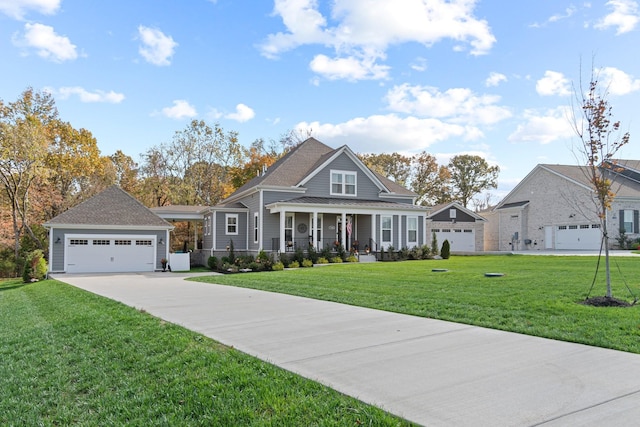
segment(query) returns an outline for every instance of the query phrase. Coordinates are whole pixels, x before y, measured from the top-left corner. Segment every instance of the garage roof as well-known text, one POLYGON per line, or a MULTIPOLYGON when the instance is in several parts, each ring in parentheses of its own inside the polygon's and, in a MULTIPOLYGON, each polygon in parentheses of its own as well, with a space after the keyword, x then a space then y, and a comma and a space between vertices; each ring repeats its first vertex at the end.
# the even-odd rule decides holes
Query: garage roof
POLYGON ((117 186, 113 185, 100 193, 48 221, 44 226, 64 225, 69 226, 77 225, 116 226, 139 226, 172 229, 172 225, 154 213, 132 196, 117 186))

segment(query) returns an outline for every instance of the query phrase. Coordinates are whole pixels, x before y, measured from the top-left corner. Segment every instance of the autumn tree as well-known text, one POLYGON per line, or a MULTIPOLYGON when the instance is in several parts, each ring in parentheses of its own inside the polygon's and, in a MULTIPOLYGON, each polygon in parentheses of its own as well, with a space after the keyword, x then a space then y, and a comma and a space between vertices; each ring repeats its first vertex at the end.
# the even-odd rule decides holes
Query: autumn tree
POLYGON ((406 186, 411 176, 411 158, 407 156, 395 152, 390 154, 383 153, 381 154, 358 154, 358 156, 363 163, 370 169, 392 180, 400 185, 406 186))
POLYGON ((43 178, 46 173, 45 165, 53 133, 52 128, 58 117, 58 112, 55 106, 54 100, 49 93, 35 91, 31 88, 27 88, 15 102, 5 103, 0 100, 0 182, 7 197, 11 218, 14 246, 14 253, 17 260, 20 253, 20 238, 25 231, 42 246, 42 242, 34 234, 29 224, 30 192, 35 181, 39 178, 43 178))
POLYGON ((41 220, 45 221, 59 214, 94 194, 91 187, 86 184, 91 181, 93 176, 100 175, 103 164, 100 159, 100 153, 96 140, 87 129, 74 129, 70 123, 58 121, 52 124, 52 137, 49 143, 45 163, 48 173, 42 190, 48 193, 49 199, 45 215, 41 220))
POLYGON ((117 150, 116 152, 108 157, 114 169, 115 176, 115 180, 119 187, 130 194, 136 194, 138 189, 139 177, 139 168, 137 163, 129 156, 125 154, 120 150, 117 150))
POLYGON ((451 174, 446 166, 438 164, 434 156, 423 151, 422 153, 412 156, 412 165, 411 190, 418 194, 417 203, 424 206, 430 206, 448 202, 452 200, 451 174))
POLYGON ((267 148, 264 139, 261 138, 254 141, 245 153, 246 159, 244 164, 231 170, 231 182, 234 189, 237 189, 255 177, 259 176, 280 158, 284 152, 279 153, 273 143, 267 148))
POLYGON ((615 194, 613 188, 616 172, 618 172, 617 163, 614 157, 619 150, 630 141, 630 132, 622 132, 620 122, 613 120, 612 108, 607 99, 608 88, 602 88, 598 79, 598 73, 592 69, 588 90, 584 90, 581 82, 579 92, 576 96, 579 107, 574 109, 574 116, 572 122, 573 127, 580 141, 578 150, 583 157, 586 164, 587 177, 594 193, 595 211, 599 219, 605 253, 606 283, 606 297, 612 298, 609 256, 609 238, 607 226, 607 212, 611 209, 615 194))
POLYGON ((498 166, 490 166, 481 156, 464 154, 452 157, 448 165, 448 168, 451 174, 452 190, 453 199, 458 200, 463 206, 467 207, 473 196, 486 190, 497 188, 497 181, 499 170, 498 166))
POLYGON ((166 204, 205 205, 214 205, 233 190, 229 182, 231 169, 242 164, 244 152, 238 141, 237 133, 232 131, 226 132, 217 124, 212 127, 203 121, 194 120, 183 130, 177 131, 170 142, 151 147, 143 156, 143 163, 140 169, 143 177, 143 185, 153 197, 153 205, 162 206, 166 204))

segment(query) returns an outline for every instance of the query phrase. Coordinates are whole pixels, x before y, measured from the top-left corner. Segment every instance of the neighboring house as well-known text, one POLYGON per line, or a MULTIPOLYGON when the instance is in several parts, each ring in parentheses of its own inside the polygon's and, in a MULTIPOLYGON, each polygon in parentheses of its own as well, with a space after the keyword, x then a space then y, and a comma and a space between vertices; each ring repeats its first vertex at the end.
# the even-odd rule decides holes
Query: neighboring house
MULTIPOLYGON (((426 241, 425 221, 428 209, 415 205, 416 194, 367 168, 347 146, 334 149, 310 137, 217 205, 206 209, 203 213, 202 252, 207 255, 225 256, 232 243, 235 251, 256 254, 261 250, 277 253, 293 252, 298 248, 306 251, 311 245, 318 251, 328 247, 332 249, 341 244, 347 251, 355 247, 361 254, 367 251, 376 252, 391 246, 397 249, 424 245, 426 241)), ((163 212, 159 208, 153 210, 168 220, 179 212, 180 206, 172 214, 163 212)))
MULTIPOLYGON (((487 217, 492 224, 486 229, 492 236, 485 236, 485 241, 494 243, 484 250, 516 251, 529 250, 598 250, 601 246, 601 236, 600 223, 595 207, 594 193, 589 182, 586 166, 555 165, 539 164, 494 208, 494 214, 487 217)), ((630 160, 617 160, 615 171, 609 172, 614 184, 611 190, 616 194, 612 207, 607 216, 607 227, 612 247, 616 247, 621 228, 625 230, 627 237, 634 239, 640 237, 639 221, 640 201, 640 161, 630 160)))
POLYGON ((484 250, 484 225, 486 221, 483 217, 466 208, 456 201, 444 204, 438 205, 431 208, 431 212, 427 219, 427 238, 430 243, 434 232, 440 248, 445 239, 449 241, 451 252, 475 252, 484 250))
POLYGON ((154 271, 161 268, 161 259, 169 257, 168 246, 172 225, 152 212, 130 195, 116 186, 111 186, 102 192, 57 216, 43 225, 49 232, 49 272, 83 273, 106 272, 141 272, 154 271))

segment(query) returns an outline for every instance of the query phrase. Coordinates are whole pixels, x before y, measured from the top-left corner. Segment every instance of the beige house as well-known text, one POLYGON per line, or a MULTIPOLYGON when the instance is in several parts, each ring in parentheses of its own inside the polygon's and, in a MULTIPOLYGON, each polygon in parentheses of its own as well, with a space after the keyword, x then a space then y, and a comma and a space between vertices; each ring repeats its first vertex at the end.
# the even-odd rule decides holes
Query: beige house
MULTIPOLYGON (((593 192, 589 183, 586 166, 557 165, 539 164, 495 207, 492 213, 485 216, 489 222, 485 228, 485 250, 513 251, 542 250, 598 250, 601 246, 602 235, 593 192)), ((616 172, 611 172, 611 179, 615 182, 612 189, 616 195, 612 208, 608 213, 607 220, 611 247, 615 247, 621 229, 625 230, 626 236, 634 240, 640 237, 639 221, 640 201, 640 161, 630 160, 617 160, 616 172)))

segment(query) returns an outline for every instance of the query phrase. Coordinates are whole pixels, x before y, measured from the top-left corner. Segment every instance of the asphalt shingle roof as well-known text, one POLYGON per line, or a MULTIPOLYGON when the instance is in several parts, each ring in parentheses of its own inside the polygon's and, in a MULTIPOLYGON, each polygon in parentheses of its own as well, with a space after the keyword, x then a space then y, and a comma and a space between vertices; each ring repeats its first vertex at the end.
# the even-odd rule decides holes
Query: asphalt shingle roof
POLYGON ((45 225, 85 225, 108 226, 142 226, 173 227, 169 223, 151 211, 132 196, 117 186, 113 185, 100 193, 48 221, 45 225))

